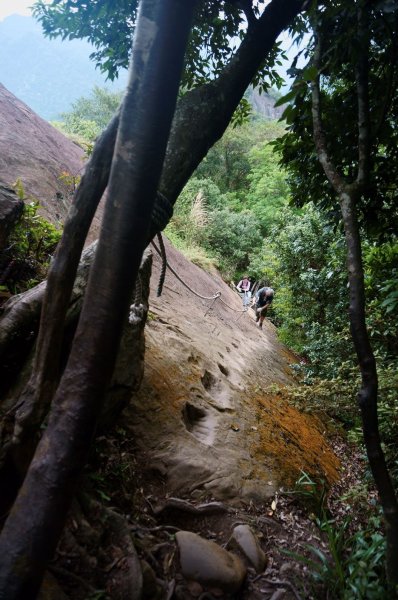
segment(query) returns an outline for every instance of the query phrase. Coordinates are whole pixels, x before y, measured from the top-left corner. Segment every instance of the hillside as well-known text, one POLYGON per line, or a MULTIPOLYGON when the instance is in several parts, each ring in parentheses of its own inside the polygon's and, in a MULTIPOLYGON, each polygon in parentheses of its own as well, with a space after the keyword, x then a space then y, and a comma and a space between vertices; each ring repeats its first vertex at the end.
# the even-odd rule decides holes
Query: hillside
POLYGON ((146 328, 146 364, 143 386, 127 412, 131 416, 132 430, 147 457, 146 464, 150 470, 160 470, 167 483, 167 488, 174 493, 188 492, 199 499, 210 494, 219 499, 254 499, 262 501, 274 495, 280 487, 293 485, 302 470, 332 481, 336 476, 336 461, 322 437, 320 423, 311 416, 301 414, 286 402, 276 386, 295 385, 289 363, 297 359, 277 340, 275 327, 268 320, 262 333, 256 326, 253 311, 242 313, 240 297, 223 282, 218 274, 209 274, 192 264, 168 243, 168 261, 187 285, 201 295, 209 296, 221 290, 221 300, 203 300, 183 285, 172 273, 168 273, 164 292, 161 298, 154 297, 160 267, 156 256, 152 281, 153 287, 150 304, 150 318, 146 328))

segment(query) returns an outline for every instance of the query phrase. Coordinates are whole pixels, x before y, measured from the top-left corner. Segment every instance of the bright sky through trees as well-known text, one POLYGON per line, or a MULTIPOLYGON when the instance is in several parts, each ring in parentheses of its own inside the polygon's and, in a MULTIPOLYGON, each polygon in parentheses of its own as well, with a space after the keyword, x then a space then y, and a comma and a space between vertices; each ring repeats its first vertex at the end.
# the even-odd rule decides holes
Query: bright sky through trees
POLYGON ((13 14, 19 14, 27 16, 31 16, 31 12, 29 7, 33 4, 34 0, 0 0, 0 20, 3 20, 4 18, 13 14))

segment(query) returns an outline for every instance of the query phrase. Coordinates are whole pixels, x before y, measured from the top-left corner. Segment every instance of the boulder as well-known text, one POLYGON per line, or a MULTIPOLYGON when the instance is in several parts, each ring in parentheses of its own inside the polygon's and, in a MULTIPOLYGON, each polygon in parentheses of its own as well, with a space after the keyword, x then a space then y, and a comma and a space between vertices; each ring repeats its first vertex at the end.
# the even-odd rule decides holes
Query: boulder
POLYGON ((263 572, 267 563, 266 557, 259 543, 258 539, 253 532, 249 525, 245 524, 241 524, 234 528, 231 541, 236 543, 236 544, 242 552, 247 558, 255 569, 257 573, 263 572))
POLYGON ((22 212, 24 205, 23 201, 18 198, 12 189, 0 183, 0 252, 6 247, 9 234, 22 212))
POLYGON ((222 548, 214 542, 206 540, 194 533, 187 531, 180 531, 176 534, 176 538, 180 553, 180 560, 182 573, 184 577, 190 580, 196 581, 208 588, 218 588, 226 592, 235 593, 241 588, 246 575, 246 568, 240 559, 235 555, 222 548))

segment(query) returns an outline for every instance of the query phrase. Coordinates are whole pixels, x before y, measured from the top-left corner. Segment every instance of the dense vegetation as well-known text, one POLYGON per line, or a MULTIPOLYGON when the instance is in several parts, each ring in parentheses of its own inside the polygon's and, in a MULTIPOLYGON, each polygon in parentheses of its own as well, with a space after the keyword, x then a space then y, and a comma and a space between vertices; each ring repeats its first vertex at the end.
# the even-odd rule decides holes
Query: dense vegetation
POLYGON ((20 198, 25 200, 23 210, 19 218, 13 227, 8 238, 7 247, 0 252, 0 297, 2 301, 12 295, 20 293, 36 285, 45 279, 50 261, 61 235, 61 228, 57 228, 38 214, 39 201, 26 198, 21 182, 17 181, 16 190, 20 198))

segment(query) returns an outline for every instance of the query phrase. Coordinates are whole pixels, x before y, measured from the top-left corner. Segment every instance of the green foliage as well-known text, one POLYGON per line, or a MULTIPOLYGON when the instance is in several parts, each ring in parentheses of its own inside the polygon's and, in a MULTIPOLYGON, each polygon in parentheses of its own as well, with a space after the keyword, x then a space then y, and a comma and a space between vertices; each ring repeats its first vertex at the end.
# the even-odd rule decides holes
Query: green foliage
MULTIPOLYGON (((271 121, 250 121, 238 127, 229 127, 224 134, 220 141, 211 148, 208 154, 196 170, 195 176, 202 178, 210 178, 219 188, 221 193, 232 192, 236 194, 237 201, 234 207, 238 210, 242 208, 247 208, 246 202, 247 192, 249 185, 249 175, 255 160, 251 158, 250 153, 252 149, 274 139, 283 132, 284 128, 282 124, 271 121)), ((277 166, 278 159, 276 155, 272 163, 277 166)))
POLYGON ((386 359, 394 358, 398 352, 398 243, 396 239, 381 244, 369 243, 364 245, 365 284, 368 306, 368 327, 372 342, 376 349, 378 354, 386 359))
POLYGON ((198 194, 202 195, 205 203, 208 210, 213 210, 221 208, 230 202, 231 195, 226 196, 212 179, 196 176, 190 179, 182 191, 175 206, 175 215, 185 217, 190 210, 193 200, 198 194))
MULTIPOLYGON (((45 219, 37 214, 39 204, 37 200, 25 204, 23 212, 18 222, 13 229, 9 237, 7 249, 1 255, 2 282, 11 294, 19 293, 32 287, 45 278, 51 257, 61 236, 61 232, 45 219)), ((23 187, 20 181, 16 185, 18 192, 23 194, 23 187)))
MULTIPOLYGON (((398 369, 397 360, 386 364, 385 360, 378 361, 378 376, 379 380, 378 401, 378 416, 379 430, 386 461, 392 478, 397 486, 398 484, 398 451, 396 441, 398 437, 398 369)), ((348 433, 349 440, 355 443, 363 446, 363 437, 362 428, 359 422, 359 415, 357 414, 353 426, 348 433)))
POLYGON ((94 121, 87 121, 83 120, 79 121, 78 118, 71 128, 68 124, 68 127, 63 121, 52 121, 51 125, 60 131, 66 136, 83 148, 87 156, 91 155, 94 141, 100 132, 98 127, 94 121))
MULTIPOLYGON (((197 181, 191 181, 183 191, 169 226, 172 229, 184 240, 188 246, 193 245, 199 246, 207 240, 208 234, 208 223, 209 219, 208 212, 208 198, 206 189, 206 185, 202 187, 201 182, 197 181)), ((210 189, 215 186, 210 182, 210 189)))
POLYGON ((261 243, 261 235, 258 222, 255 216, 250 211, 245 211, 238 214, 233 212, 227 208, 213 211, 209 216, 208 236, 207 247, 214 253, 218 260, 221 270, 227 278, 233 278, 237 271, 241 272, 248 269, 250 262, 250 256, 261 243))
POLYGON ((175 248, 176 248, 189 260, 206 271, 212 273, 216 267, 216 260, 202 247, 195 244, 189 243, 181 237, 179 231, 174 228, 173 223, 170 223, 165 232, 167 236, 175 248))
MULTIPOLYGON (((253 211, 243 209, 234 191, 222 193, 217 184, 211 178, 198 176, 192 178, 187 184, 181 194, 176 205, 174 214, 168 229, 168 233, 184 242, 184 246, 202 247, 209 257, 213 257, 217 262, 218 267, 228 279, 235 278, 249 267, 260 249, 262 240, 259 221, 253 211), (198 211, 200 199, 202 210, 198 211)), ((241 133, 237 130, 238 139, 241 133)))
MULTIPOLYGON (((317 24, 317 36, 321 41, 320 89, 323 125, 329 157, 336 170, 349 181, 355 182, 358 172, 358 103, 355 73, 359 56, 369 50, 368 95, 370 122, 369 159, 369 180, 357 202, 360 222, 368 237, 378 240, 396 234, 398 223, 397 198, 397 136, 398 98, 396 82, 397 72, 397 48, 394 40, 398 33, 397 6, 391 6, 387 11, 385 3, 377 3, 365 8, 369 22, 369 44, 359 40, 357 29, 357 10, 361 3, 346 3, 339 0, 312 15, 306 24, 308 29, 311 22, 317 24), (380 89, 385 91, 381 98, 380 89)), ((310 200, 321 207, 336 210, 336 196, 327 180, 316 155, 313 139, 310 81, 318 74, 311 63, 315 40, 313 35, 303 53, 309 62, 303 69, 299 69, 295 60, 290 73, 296 77, 292 91, 279 102, 290 102, 284 112, 290 130, 276 143, 289 173, 293 199, 298 206, 310 200)))
POLYGON ((230 127, 222 138, 211 150, 179 197, 172 222, 175 232, 187 241, 187 229, 191 229, 190 212, 193 200, 201 192, 208 214, 208 223, 201 239, 196 239, 194 243, 200 243, 211 255, 216 257, 220 269, 227 278, 236 278, 248 269, 259 280, 262 276, 262 266, 259 257, 264 232, 280 220, 280 216, 287 204, 288 191, 284 183, 284 175, 278 164, 278 158, 264 140, 271 140, 284 128, 278 124, 262 121, 246 123, 236 128, 230 127))
POLYGON ((107 125, 119 107, 123 93, 121 92, 112 92, 106 89, 95 86, 92 91, 90 97, 82 97, 78 99, 73 103, 70 111, 61 114, 62 122, 57 124, 66 133, 80 137, 89 142, 93 142, 95 139, 107 125))
MULTIPOLYGON (((352 361, 345 361, 335 368, 335 377, 324 378, 307 377, 304 381, 305 385, 289 388, 289 400, 301 411, 313 414, 319 414, 325 422, 337 423, 346 430, 350 441, 362 447, 365 455, 362 427, 360 419, 360 413, 357 403, 357 395, 360 384, 360 376, 358 368, 354 366, 352 361)), ((398 485, 398 453, 396 441, 398 437, 398 370, 397 359, 389 362, 379 357, 377 365, 379 383, 378 396, 378 410, 379 430, 387 463, 394 482, 398 485)), ((304 366, 298 366, 300 372, 304 366)), ((308 373, 308 369, 304 368, 304 372, 308 373)))
POLYGON ((389 593, 384 574, 384 565, 386 550, 385 538, 371 526, 367 529, 359 531, 351 538, 347 536, 348 520, 338 527, 332 519, 322 519, 315 522, 327 543, 327 553, 315 546, 309 544, 307 548, 313 558, 309 558, 302 555, 296 555, 297 558, 309 566, 312 575, 315 581, 323 583, 327 589, 329 598, 337 600, 383 600, 394 597, 389 593))
POLYGON ((382 600, 393 597, 389 592, 384 573, 384 565, 386 549, 385 537, 380 532, 380 521, 377 517, 369 519, 367 527, 357 531, 352 535, 348 534, 350 520, 346 518, 339 524, 332 518, 327 508, 325 488, 322 482, 318 485, 303 471, 293 491, 294 495, 315 511, 315 523, 323 539, 326 543, 326 551, 312 544, 305 544, 306 554, 287 552, 286 553, 308 566, 315 581, 322 584, 327 588, 328 598, 336 600, 382 600))
POLYGON ((262 234, 266 235, 270 233, 272 227, 283 222, 289 200, 289 190, 285 171, 278 164, 278 159, 270 143, 266 142, 261 145, 256 146, 249 151, 249 160, 251 168, 248 178, 250 184, 249 191, 247 195, 247 205, 253 212, 259 220, 262 234))
POLYGON ((340 363, 354 358, 348 330, 347 317, 348 300, 347 295, 347 279, 345 270, 344 243, 342 237, 319 212, 314 206, 308 205, 300 214, 285 207, 280 227, 273 229, 269 237, 265 240, 261 256, 264 276, 277 289, 277 296, 274 303, 275 321, 278 326, 281 339, 296 351, 305 356, 309 364, 307 370, 309 375, 332 377, 336 374, 340 363), (339 361, 335 362, 338 354, 339 361))

